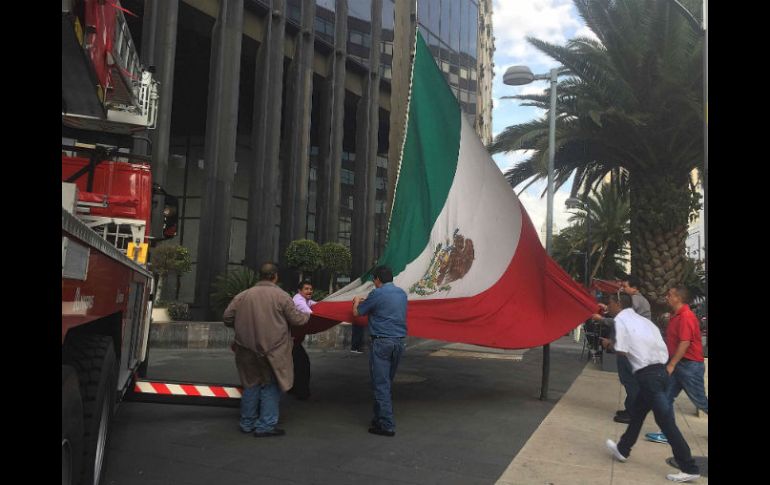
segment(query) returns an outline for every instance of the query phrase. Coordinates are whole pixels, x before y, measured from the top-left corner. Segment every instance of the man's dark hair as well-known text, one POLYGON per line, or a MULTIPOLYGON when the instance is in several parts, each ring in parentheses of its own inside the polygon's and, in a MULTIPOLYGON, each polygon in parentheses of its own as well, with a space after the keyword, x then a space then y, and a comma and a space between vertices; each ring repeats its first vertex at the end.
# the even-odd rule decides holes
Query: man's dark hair
POLYGON ((638 277, 634 275, 630 275, 626 280, 627 281, 629 286, 636 289, 639 289, 640 283, 640 281, 638 277))
POLYGON ((375 268, 373 272, 373 277, 379 279, 383 284, 388 283, 393 281, 393 276, 391 268, 387 266, 382 265, 375 268))
POLYGON ((276 264, 269 262, 260 265, 259 276, 259 280, 272 280, 275 275, 279 272, 279 268, 276 264))
POLYGON ((671 288, 676 291, 683 303, 688 304, 689 304, 690 300, 690 293, 686 286, 682 285, 678 285, 671 288))
POLYGON ((630 308, 632 307, 632 300, 631 296, 625 293, 612 293, 609 297, 610 300, 619 303, 623 309, 630 308))
POLYGON ((311 287, 313 286, 310 280, 304 279, 306 280, 302 280, 298 285, 297 290, 300 291, 304 288, 305 285, 310 285, 311 287))

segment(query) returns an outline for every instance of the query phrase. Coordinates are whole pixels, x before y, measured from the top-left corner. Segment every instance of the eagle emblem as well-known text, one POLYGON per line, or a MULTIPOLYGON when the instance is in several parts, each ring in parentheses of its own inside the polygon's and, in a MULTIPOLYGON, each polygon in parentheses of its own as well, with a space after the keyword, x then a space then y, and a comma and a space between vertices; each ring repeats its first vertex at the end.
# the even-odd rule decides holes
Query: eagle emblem
POLYGON ((423 276, 408 289, 410 293, 424 296, 451 289, 450 283, 461 279, 470 269, 475 258, 473 241, 460 234, 459 228, 454 230, 451 243, 448 238, 444 244, 438 243, 427 270, 423 276))

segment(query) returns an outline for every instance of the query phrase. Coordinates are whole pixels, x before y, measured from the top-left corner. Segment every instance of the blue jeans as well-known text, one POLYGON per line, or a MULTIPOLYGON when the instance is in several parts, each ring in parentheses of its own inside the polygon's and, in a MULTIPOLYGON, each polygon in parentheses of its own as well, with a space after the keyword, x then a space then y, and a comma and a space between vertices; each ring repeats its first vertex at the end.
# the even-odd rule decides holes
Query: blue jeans
POLYGON ((621 437, 617 447, 619 452, 625 457, 629 457, 632 446, 636 443, 646 416, 652 410, 656 422, 667 438, 675 459, 683 472, 693 474, 699 473, 698 467, 693 460, 689 446, 676 425, 673 404, 669 399, 667 391, 669 384, 670 378, 664 364, 657 364, 639 370, 634 374, 639 385, 639 393, 636 399, 629 409, 631 420, 625 432, 621 437))
POLYGON ((275 379, 270 384, 265 385, 257 385, 243 390, 240 408, 241 415, 240 422, 241 429, 246 432, 254 431, 259 432, 263 432, 272 431, 277 423, 279 418, 279 404, 281 392, 275 379))
POLYGON ((372 340, 372 345, 370 351, 370 371, 372 387, 374 394, 374 420, 380 428, 390 431, 395 431, 395 426, 393 413, 391 388, 401 355, 405 349, 404 338, 377 338, 372 340))
POLYGON ((678 363, 671 376, 672 378, 668 390, 669 398, 672 404, 683 388, 694 405, 699 409, 708 414, 708 399, 705 392, 705 385, 704 381, 705 369, 705 363, 682 359, 678 363))
POLYGON ((639 384, 634 376, 632 367, 628 359, 625 355, 616 354, 617 356, 617 369, 619 378, 626 391, 627 396, 624 402, 624 406, 627 412, 639 393, 639 384))

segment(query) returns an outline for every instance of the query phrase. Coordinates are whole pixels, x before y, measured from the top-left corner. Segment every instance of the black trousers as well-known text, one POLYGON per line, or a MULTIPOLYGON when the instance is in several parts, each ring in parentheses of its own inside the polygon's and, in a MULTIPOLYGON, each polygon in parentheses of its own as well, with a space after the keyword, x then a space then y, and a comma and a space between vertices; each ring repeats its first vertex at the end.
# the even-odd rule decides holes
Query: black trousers
POLYGON ((355 350, 359 351, 362 350, 362 346, 364 337, 364 328, 365 327, 353 324, 351 325, 352 329, 351 342, 351 350, 355 350))
POLYGON ((294 369, 294 384, 289 393, 293 394, 299 399, 307 399, 310 394, 309 386, 310 374, 310 363, 308 355, 306 351, 301 343, 295 342, 292 350, 294 369))
POLYGON ((621 437, 617 447, 619 452, 626 457, 630 456, 631 449, 637 440, 646 417, 651 410, 654 415, 655 421, 667 438, 675 459, 683 472, 693 474, 699 473, 699 469, 692 457, 690 449, 676 424, 673 403, 668 397, 667 390, 670 378, 664 364, 655 364, 639 370, 634 374, 639 385, 639 392, 629 410, 631 421, 626 431, 621 437))

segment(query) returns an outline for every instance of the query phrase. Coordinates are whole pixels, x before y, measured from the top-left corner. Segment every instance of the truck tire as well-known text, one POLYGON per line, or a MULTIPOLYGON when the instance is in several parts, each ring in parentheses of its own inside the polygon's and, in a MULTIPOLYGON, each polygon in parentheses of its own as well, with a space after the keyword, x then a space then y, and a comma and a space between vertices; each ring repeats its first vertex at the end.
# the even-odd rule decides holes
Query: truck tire
POLYGON ((83 406, 83 417, 84 441, 80 479, 77 483, 84 485, 98 485, 101 478, 110 422, 112 417, 117 395, 117 366, 112 338, 99 335, 86 335, 73 338, 65 344, 63 351, 63 362, 74 367, 78 375, 83 406))
POLYGON ((83 450, 83 409, 77 373, 73 367, 63 364, 62 369, 62 485, 72 485, 80 478, 83 450))

